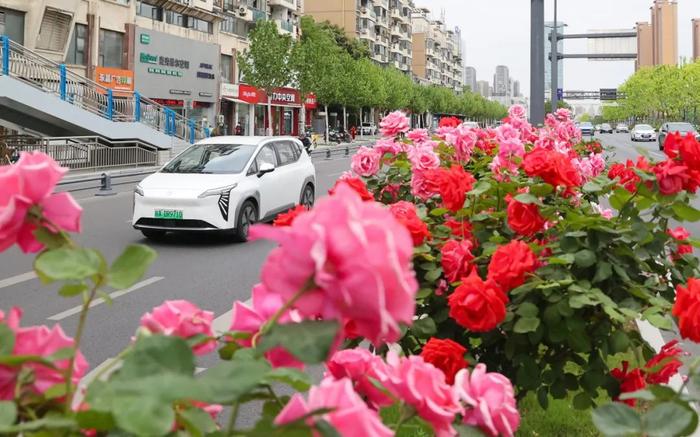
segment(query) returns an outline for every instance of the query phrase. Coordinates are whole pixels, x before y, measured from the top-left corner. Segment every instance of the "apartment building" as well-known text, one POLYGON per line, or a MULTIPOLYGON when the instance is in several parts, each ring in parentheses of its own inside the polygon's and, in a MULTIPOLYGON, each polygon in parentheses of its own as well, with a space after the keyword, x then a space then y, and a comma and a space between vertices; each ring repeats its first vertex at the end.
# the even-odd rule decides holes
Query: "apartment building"
POLYGON ((448 29, 442 20, 435 20, 431 18, 429 8, 415 8, 412 14, 413 36, 413 73, 419 82, 436 85, 440 85, 451 88, 458 92, 462 91, 464 82, 464 71, 462 60, 461 34, 458 29, 448 29))
POLYGON ((693 51, 693 59, 696 60, 700 59, 700 18, 695 18, 691 20, 692 25, 693 51))
MULTIPOLYGON (((222 114, 230 131, 240 123, 246 133, 260 132, 268 122, 259 101, 265 98, 258 90, 252 91, 254 98, 241 95, 236 60, 237 54, 248 46, 248 34, 258 20, 273 20, 281 33, 298 37, 298 18, 303 12, 302 0, 34 0, 0 0, 0 30, 25 47, 57 63, 65 64, 68 69, 117 92, 137 92, 185 116, 210 125, 222 114)), ((276 133, 294 133, 302 101, 297 91, 284 89, 279 94, 273 121, 276 133)))

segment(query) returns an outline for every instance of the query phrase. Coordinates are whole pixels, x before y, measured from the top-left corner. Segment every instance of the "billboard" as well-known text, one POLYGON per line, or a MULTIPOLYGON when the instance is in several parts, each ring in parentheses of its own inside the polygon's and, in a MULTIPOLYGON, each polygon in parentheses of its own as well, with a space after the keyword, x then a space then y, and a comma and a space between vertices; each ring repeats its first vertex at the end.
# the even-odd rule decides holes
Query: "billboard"
POLYGON ((120 92, 125 95, 134 91, 134 71, 98 66, 95 69, 95 81, 99 84, 114 91, 116 95, 120 95, 120 92))
MULTIPOLYGON (((624 54, 628 55, 637 53, 637 37, 613 37, 611 38, 588 38, 588 49, 587 53, 599 55, 600 54, 624 54)), ((600 29, 596 30, 590 30, 587 32, 592 34, 599 33, 611 34, 618 33, 628 34, 633 30, 627 29, 607 29, 603 30, 600 29)), ((628 58, 612 58, 602 59, 593 58, 588 60, 612 61, 619 60, 631 60, 628 58)))

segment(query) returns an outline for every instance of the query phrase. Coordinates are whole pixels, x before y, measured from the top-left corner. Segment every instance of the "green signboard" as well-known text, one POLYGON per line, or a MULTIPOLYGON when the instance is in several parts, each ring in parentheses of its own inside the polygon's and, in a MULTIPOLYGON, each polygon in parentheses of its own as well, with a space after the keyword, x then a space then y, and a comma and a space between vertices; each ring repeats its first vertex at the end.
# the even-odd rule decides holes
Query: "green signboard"
POLYGON ((141 34, 140 37, 140 42, 145 45, 150 44, 151 40, 151 36, 147 34, 141 34))

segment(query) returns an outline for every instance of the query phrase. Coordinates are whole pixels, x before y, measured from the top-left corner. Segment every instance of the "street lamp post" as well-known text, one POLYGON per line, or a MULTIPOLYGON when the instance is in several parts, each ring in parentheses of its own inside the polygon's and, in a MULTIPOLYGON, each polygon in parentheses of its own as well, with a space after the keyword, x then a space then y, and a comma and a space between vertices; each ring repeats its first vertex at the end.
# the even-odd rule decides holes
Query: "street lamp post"
POLYGON ((530 100, 530 117, 532 125, 539 125, 544 123, 544 82, 545 42, 544 37, 545 33, 544 28, 544 0, 531 0, 531 56, 530 100))
POLYGON ((559 63, 558 54, 558 34, 557 11, 557 6, 558 0, 554 0, 554 16, 552 32, 550 33, 551 51, 551 105, 552 112, 556 111, 558 107, 558 61, 559 63))

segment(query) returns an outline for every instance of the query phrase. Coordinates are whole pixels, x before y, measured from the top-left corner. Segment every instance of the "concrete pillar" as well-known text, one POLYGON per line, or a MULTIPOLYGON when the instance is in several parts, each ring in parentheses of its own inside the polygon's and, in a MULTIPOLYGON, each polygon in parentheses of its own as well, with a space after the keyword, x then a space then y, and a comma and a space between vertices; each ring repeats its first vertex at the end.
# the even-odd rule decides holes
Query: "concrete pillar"
POLYGON ((531 59, 530 107, 530 122, 534 125, 544 124, 544 48, 544 0, 531 0, 531 59))

